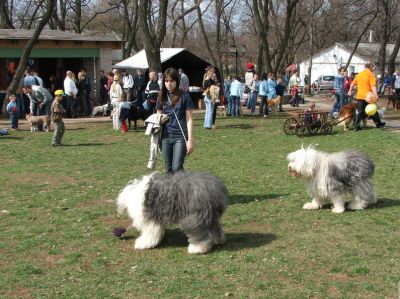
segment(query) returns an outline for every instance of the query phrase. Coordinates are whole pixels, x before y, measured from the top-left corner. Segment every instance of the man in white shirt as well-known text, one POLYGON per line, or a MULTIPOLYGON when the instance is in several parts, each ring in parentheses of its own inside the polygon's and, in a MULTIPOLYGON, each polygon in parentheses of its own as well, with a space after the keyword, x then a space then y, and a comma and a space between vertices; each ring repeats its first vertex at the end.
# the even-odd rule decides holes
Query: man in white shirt
POLYGON ((64 81, 64 93, 66 94, 67 100, 67 116, 74 118, 78 117, 78 100, 76 96, 77 96, 78 90, 75 83, 74 79, 75 77, 72 71, 67 71, 66 73, 66 77, 64 81))
POLYGON ((134 81, 132 75, 130 74, 125 70, 123 70, 122 73, 122 87, 127 96, 127 101, 132 101, 132 92, 134 84, 134 81))

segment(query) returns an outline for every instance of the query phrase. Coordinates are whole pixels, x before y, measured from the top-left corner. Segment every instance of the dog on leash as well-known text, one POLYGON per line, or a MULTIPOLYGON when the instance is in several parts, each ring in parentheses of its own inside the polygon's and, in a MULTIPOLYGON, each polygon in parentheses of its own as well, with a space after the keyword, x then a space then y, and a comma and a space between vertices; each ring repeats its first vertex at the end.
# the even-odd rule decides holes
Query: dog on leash
POLYGON ((197 172, 186 172, 182 171, 169 175, 162 175, 156 172, 137 180, 131 181, 120 193, 117 199, 117 209, 119 214, 126 211, 132 220, 132 226, 142 233, 135 241, 135 249, 148 249, 156 247, 161 241, 167 226, 173 224, 178 225, 188 237, 189 244, 188 249, 188 254, 203 254, 208 252, 213 246, 225 243, 225 236, 219 220, 226 208, 228 199, 227 190, 223 182, 218 178, 209 174, 197 172))
POLYGON ((36 132, 34 131, 38 130, 38 126, 43 125, 44 125, 44 128, 43 129, 47 132, 49 132, 50 128, 51 119, 46 115, 36 116, 28 114, 27 113, 26 118, 30 124, 31 130, 31 132, 36 132))
POLYGON ((353 210, 363 209, 377 202, 373 189, 372 182, 372 176, 374 172, 374 164, 365 154, 355 151, 344 151, 329 153, 316 150, 311 146, 307 148, 302 148, 287 155, 288 165, 288 169, 291 175, 295 177, 300 177, 306 180, 308 193, 313 200, 303 205, 303 209, 310 210, 320 209, 326 199, 330 199, 333 204, 332 213, 344 213, 347 196, 351 196, 351 200, 347 206, 348 209, 353 210))
POLYGON ((271 114, 277 115, 275 114, 277 114, 277 110, 279 106, 281 99, 280 95, 279 97, 278 95, 277 97, 273 99, 269 99, 267 102, 268 104, 268 108, 271 109, 271 114))
POLYGON ((103 104, 105 105, 98 106, 94 106, 91 114, 92 119, 95 115, 102 113, 104 117, 105 116, 106 116, 108 111, 112 111, 111 110, 109 106, 109 104, 103 104))
MULTIPOLYGON (((347 131, 350 124, 351 123, 353 122, 355 118, 357 105, 354 103, 350 103, 345 105, 344 105, 339 112, 339 116, 338 123, 339 124, 343 126, 345 131, 347 131)), ((362 119, 363 125, 366 126, 367 124, 367 117, 366 117, 362 119)))

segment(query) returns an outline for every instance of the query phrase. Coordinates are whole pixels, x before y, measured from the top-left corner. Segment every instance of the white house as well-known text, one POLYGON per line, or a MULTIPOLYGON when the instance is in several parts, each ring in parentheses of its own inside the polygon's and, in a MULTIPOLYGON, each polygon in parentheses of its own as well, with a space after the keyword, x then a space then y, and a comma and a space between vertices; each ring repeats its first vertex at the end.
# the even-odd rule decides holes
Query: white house
MULTIPOLYGON (((313 58, 311 76, 311 82, 315 81, 320 75, 336 75, 340 65, 345 65, 354 47, 355 43, 342 43, 336 42, 328 47, 321 50, 314 54, 313 58)), ((349 74, 353 73, 357 73, 363 70, 366 62, 371 61, 377 64, 378 60, 379 47, 380 47, 379 43, 360 43, 357 48, 357 49, 352 58, 348 68, 349 74)), ((308 72, 309 62, 309 57, 307 57, 298 62, 299 75, 302 81, 308 72)), ((388 44, 386 51, 386 59, 388 60, 392 52, 393 52, 394 44, 388 44)), ((396 67, 400 65, 400 52, 397 56, 395 61, 396 67)), ((378 69, 376 73, 380 73, 378 69)))

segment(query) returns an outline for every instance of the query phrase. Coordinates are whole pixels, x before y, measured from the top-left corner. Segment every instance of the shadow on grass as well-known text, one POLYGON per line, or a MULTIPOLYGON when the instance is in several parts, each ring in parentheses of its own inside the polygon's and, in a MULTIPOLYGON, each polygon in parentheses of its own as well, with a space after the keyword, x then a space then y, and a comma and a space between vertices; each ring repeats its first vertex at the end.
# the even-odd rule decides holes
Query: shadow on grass
POLYGON ((375 208, 381 209, 384 208, 388 208, 396 206, 400 206, 400 199, 381 198, 380 198, 378 198, 378 200, 376 204, 370 207, 375 208))
POLYGON ((222 125, 218 125, 218 123, 216 124, 217 128, 234 129, 250 129, 254 128, 254 126, 247 124, 236 124, 222 125))
MULTIPOLYGON (((86 130, 87 130, 87 128, 79 127, 66 127, 66 130, 71 131, 86 130)), ((68 124, 66 125, 72 125, 70 124, 66 123, 68 124)))
MULTIPOLYGON (((380 198, 378 198, 377 203, 368 207, 367 208, 367 209, 371 208, 372 209, 380 209, 393 207, 398 206, 400 206, 400 199, 380 198)), ((333 206, 333 204, 329 202, 323 205, 321 209, 331 209, 333 206)), ((347 206, 349 203, 347 201, 346 205, 346 211, 353 211, 348 209, 347 210, 347 206)))
POLYGON ((1 137, 1 139, 6 140, 20 140, 25 139, 25 137, 21 137, 8 135, 5 135, 1 137))
POLYGON ((117 143, 79 143, 77 144, 63 144, 62 148, 63 147, 67 147, 82 146, 107 146, 112 145, 117 143))
MULTIPOLYGON (((234 233, 226 233, 226 237, 227 241, 226 244, 213 247, 213 250, 238 251, 247 248, 254 248, 259 247, 272 242, 277 239, 277 235, 270 233, 262 233, 240 232, 236 232, 234 233)), ((156 248, 179 247, 188 247, 188 240, 186 236, 182 231, 177 228, 173 229, 167 229, 164 237, 161 243, 156 248)), ((125 237, 121 237, 120 240, 129 240, 136 239, 139 235, 131 236, 130 235, 125 237)))
POLYGON ((252 202, 259 201, 271 200, 281 198, 281 197, 289 195, 290 194, 269 194, 249 195, 245 195, 238 194, 234 195, 230 195, 229 198, 229 205, 234 204, 239 204, 252 202))

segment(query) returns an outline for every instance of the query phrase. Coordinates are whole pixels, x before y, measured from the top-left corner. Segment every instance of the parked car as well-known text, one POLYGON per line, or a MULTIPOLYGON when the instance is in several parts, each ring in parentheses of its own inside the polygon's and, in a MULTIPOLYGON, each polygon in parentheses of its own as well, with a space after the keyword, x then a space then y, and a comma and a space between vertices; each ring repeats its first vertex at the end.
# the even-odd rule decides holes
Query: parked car
POLYGON ((335 75, 320 75, 313 83, 314 92, 315 91, 326 91, 333 90, 334 88, 335 75))

